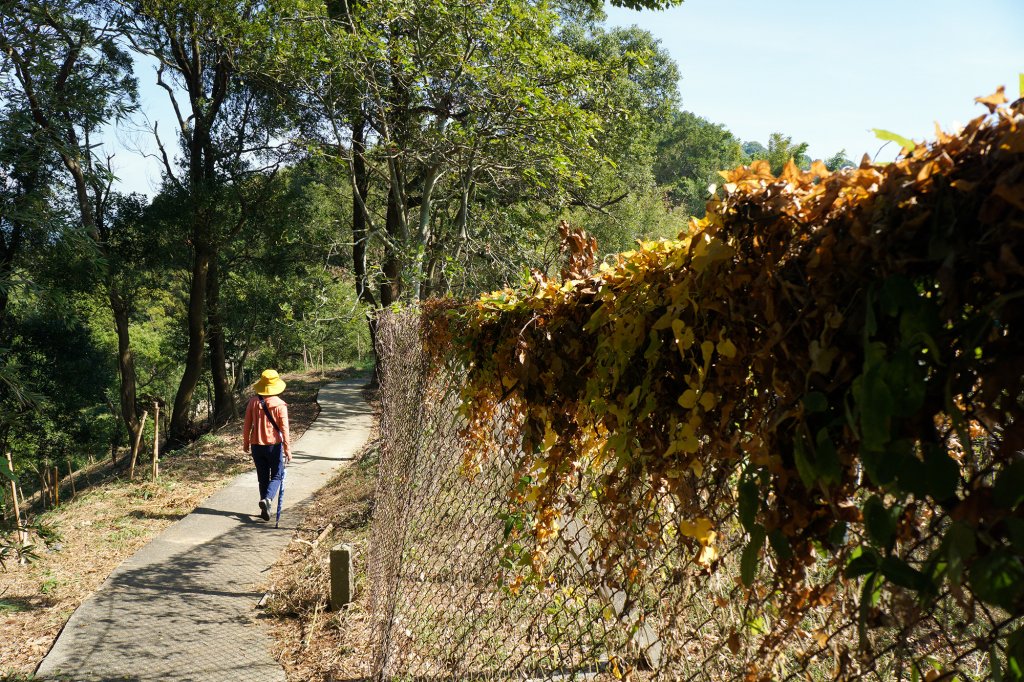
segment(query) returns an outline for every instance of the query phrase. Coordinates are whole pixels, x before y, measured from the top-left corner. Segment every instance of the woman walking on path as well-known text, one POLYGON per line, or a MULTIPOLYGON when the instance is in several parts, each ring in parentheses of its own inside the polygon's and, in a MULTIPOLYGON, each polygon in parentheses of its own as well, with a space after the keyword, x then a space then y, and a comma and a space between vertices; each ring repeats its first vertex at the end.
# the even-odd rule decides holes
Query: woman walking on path
POLYGON ((291 461, 290 443, 287 405, 278 395, 284 391, 286 384, 275 370, 269 369, 264 371, 254 387, 256 395, 247 402, 243 430, 243 450, 251 452, 257 473, 260 497, 259 503, 261 519, 269 521, 272 502, 281 490, 286 463, 291 461))

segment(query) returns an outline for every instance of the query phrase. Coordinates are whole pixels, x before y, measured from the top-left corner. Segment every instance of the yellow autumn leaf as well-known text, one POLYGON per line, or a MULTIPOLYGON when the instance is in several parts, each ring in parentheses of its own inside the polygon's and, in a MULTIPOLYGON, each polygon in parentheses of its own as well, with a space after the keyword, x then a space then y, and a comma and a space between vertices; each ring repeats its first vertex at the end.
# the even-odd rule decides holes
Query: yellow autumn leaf
POLYGON ((706 366, 710 361, 715 345, 710 341, 706 340, 701 343, 701 350, 705 365, 706 366))
POLYGON ((783 180, 793 183, 797 183, 801 180, 802 173, 791 156, 786 163, 779 177, 783 180))
POLYGON ((704 545, 708 545, 714 542, 716 535, 712 523, 709 518, 701 517, 693 521, 687 521, 685 520, 680 523, 680 531, 683 535, 694 538, 704 545))
POLYGON ((697 403, 697 392, 692 389, 687 389, 678 399, 678 404, 685 409, 692 409, 697 403))
POLYGON ((550 450, 557 441, 558 436, 554 431, 550 423, 545 424, 545 435, 541 447, 542 452, 550 450))
POLYGON ((975 102, 983 105, 987 107, 990 113, 994 112, 999 105, 1004 104, 1008 101, 1005 95, 1005 86, 999 86, 996 92, 988 96, 975 98, 975 102))
POLYGON ((671 326, 675 340, 681 354, 693 345, 695 338, 692 328, 686 327, 684 323, 678 319, 672 321, 671 326))
POLYGON ((765 176, 768 178, 775 178, 771 171, 770 163, 767 160, 759 159, 754 161, 750 165, 750 172, 761 176, 765 176))
POLYGON ((678 451, 689 454, 695 453, 699 447, 699 440, 694 436, 690 434, 684 434, 684 436, 675 443, 675 449, 678 451))
POLYGON ((717 343, 716 349, 719 354, 727 358, 734 358, 737 351, 736 347, 731 340, 724 338, 717 343))
POLYGON ((714 408, 717 402, 715 396, 710 393, 706 392, 701 395, 701 396, 698 402, 705 411, 709 411, 714 408))
POLYGON ((696 460, 691 461, 689 465, 694 474, 698 477, 702 476, 704 469, 703 465, 700 461, 695 459, 696 460))
POLYGON ((719 556, 717 549, 710 545, 703 545, 697 559, 698 564, 706 567, 713 563, 719 556))

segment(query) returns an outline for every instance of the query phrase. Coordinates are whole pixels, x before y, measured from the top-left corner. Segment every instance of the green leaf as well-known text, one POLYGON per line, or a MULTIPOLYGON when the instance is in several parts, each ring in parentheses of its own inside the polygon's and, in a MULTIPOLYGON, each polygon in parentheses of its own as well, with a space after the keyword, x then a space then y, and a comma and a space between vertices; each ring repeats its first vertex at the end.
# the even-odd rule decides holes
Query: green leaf
POLYGON ((745 586, 749 587, 753 584, 756 574, 760 552, 764 544, 766 536, 765 529, 761 526, 757 526, 750 534, 750 540, 744 548, 741 557, 741 578, 745 586))
POLYGON ((843 546, 847 543, 848 529, 848 524, 844 521, 839 521, 829 530, 828 537, 828 541, 833 548, 838 548, 843 546))
POLYGON ((902 275, 896 275, 887 279, 883 284, 879 292, 878 298, 881 310, 885 314, 891 316, 897 316, 901 310, 914 309, 918 300, 917 291, 912 280, 902 275))
POLYGON ((1006 660, 1007 664, 1004 673, 1004 679, 1016 682, 1021 682, 1024 678, 1024 626, 1015 631, 1007 638, 1006 651, 1006 660))
POLYGON ((841 465, 827 429, 823 427, 816 435, 815 467, 820 477, 824 482, 834 484, 840 481, 842 473, 841 465))
POLYGON ((873 483, 878 486, 886 486, 893 482, 902 471, 906 468, 908 459, 913 459, 913 442, 905 439, 889 443, 885 448, 877 450, 861 448, 861 457, 866 472, 873 483))
POLYGON ((890 439, 890 420, 895 410, 895 402, 892 390, 887 384, 883 372, 886 348, 884 344, 875 342, 867 344, 865 348, 864 372, 853 381, 852 390, 859 413, 860 436, 863 449, 881 452, 890 439))
POLYGON ((793 553, 788 539, 780 529, 776 528, 770 532, 768 537, 771 548, 779 559, 786 560, 793 558, 793 553))
POLYGON ((894 540, 896 525, 892 510, 888 509, 876 494, 866 501, 863 509, 864 525, 869 537, 878 548, 888 550, 891 546, 894 540))
POLYGON ((9 468, 5 459, 0 459, 0 475, 16 483, 19 481, 13 471, 9 468))
POLYGON ((880 568, 882 575, 893 584, 922 593, 929 593, 934 591, 934 586, 929 578, 919 570, 912 567, 898 557, 890 556, 884 558, 881 563, 880 568))
POLYGON ((934 444, 927 444, 924 448, 924 465, 923 469, 926 492, 937 501, 941 502, 954 496, 960 481, 960 468, 958 463, 942 448, 934 444))
POLYGON ((887 130, 874 128, 872 131, 878 139, 885 141, 891 141, 900 144, 902 148, 908 151, 913 151, 917 145, 914 142, 907 138, 887 130))
POLYGON ((825 412, 828 408, 828 401, 825 394, 817 391, 811 391, 804 395, 802 399, 805 411, 809 413, 818 413, 825 412))
POLYGON ((794 449, 793 451, 794 459, 798 473, 805 487, 809 490, 813 488, 817 478, 817 476, 813 462, 810 458, 802 435, 798 434, 794 441, 794 449))
POLYGON ((863 585, 858 606, 858 632, 861 648, 866 650, 867 640, 867 619, 871 608, 877 604, 880 599, 880 580, 878 572, 872 572, 868 576, 863 585))
POLYGON ((1007 518, 1004 523, 1007 525, 1007 533, 1012 547, 1020 554, 1024 554, 1024 519, 1012 518, 1007 518))
POLYGON ((1024 459, 1017 459, 1001 472, 996 481, 993 491, 993 501, 1001 507, 1008 509, 1015 509, 1024 499, 1024 459))
POLYGON ((759 496, 760 492, 756 482, 749 477, 740 483, 738 501, 738 512, 740 520, 744 528, 748 532, 753 533, 756 525, 756 516, 760 501, 759 496))
POLYGON ((923 406, 927 385, 925 369, 919 364, 915 355, 907 348, 899 348, 893 354, 892 358, 878 365, 879 376, 891 396, 892 401, 890 415, 903 417, 912 416, 923 406))
POLYGON ((904 491, 913 493, 917 496, 922 497, 928 494, 928 476, 924 462, 916 456, 916 444, 911 439, 902 439, 889 444, 886 450, 887 461, 883 466, 895 473, 899 488, 904 491))
POLYGON ((1024 599, 1024 567, 1019 556, 1006 549, 999 548, 975 561, 969 572, 969 582, 976 596, 983 601, 1000 607, 1015 613, 1024 599))
POLYGON ((945 546, 945 553, 948 564, 947 573, 950 581, 957 584, 961 582, 965 567, 977 552, 976 539, 976 531, 968 524, 962 521, 957 521, 952 524, 947 532, 944 540, 945 546))
POLYGON ((853 557, 847 565, 844 573, 845 577, 852 579, 877 571, 881 564, 881 557, 875 549, 870 547, 859 547, 859 552, 855 550, 853 557))

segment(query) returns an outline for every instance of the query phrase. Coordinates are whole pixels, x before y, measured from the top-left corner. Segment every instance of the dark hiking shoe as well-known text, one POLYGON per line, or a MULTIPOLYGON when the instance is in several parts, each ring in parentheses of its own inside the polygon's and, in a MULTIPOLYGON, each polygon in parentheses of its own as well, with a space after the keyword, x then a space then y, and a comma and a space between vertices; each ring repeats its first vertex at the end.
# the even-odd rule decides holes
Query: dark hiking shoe
POLYGON ((260 512, 260 516, 263 520, 268 521, 270 520, 270 515, 269 511, 271 504, 270 500, 266 499, 261 499, 259 502, 260 512))

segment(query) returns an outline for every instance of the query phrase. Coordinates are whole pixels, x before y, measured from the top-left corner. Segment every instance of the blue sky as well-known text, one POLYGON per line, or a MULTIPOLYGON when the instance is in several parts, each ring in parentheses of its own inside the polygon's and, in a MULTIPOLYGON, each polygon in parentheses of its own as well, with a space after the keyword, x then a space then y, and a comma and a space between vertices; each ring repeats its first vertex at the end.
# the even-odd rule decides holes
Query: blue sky
MULTIPOLYGON (((1020 97, 1018 74, 1024 71, 1024 0, 816 0, 687 0, 680 6, 660 12, 607 8, 609 25, 638 26, 651 32, 680 66, 680 86, 683 108, 728 127, 740 139, 764 142, 776 130, 808 143, 811 157, 827 157, 843 148, 857 161, 865 151, 874 156, 882 144, 869 130, 880 127, 917 140, 933 138, 936 120, 946 129, 964 123, 985 111, 972 98, 992 93, 998 85, 1006 85, 1009 99, 1020 97)), ((891 143, 877 158, 890 161, 898 151, 891 143)))
MULTIPOLYGON (((972 98, 992 93, 998 85, 1006 85, 1009 98, 1019 97, 1018 73, 1024 72, 1024 0, 859 0, 855 2, 795 0, 689 0, 671 10, 638 12, 608 7, 608 25, 638 25, 655 35, 680 67, 682 107, 728 127, 738 138, 766 143, 770 133, 779 131, 808 144, 811 157, 826 158, 843 148, 856 161, 865 152, 887 162, 899 151, 891 143, 885 150, 869 129, 880 127, 917 140, 933 138, 935 120, 948 129, 983 112, 972 98)), ((159 163, 138 157, 134 149, 157 153, 150 133, 122 125, 116 133, 121 147, 114 162, 122 190, 154 194, 159 184, 159 163)), ((137 67, 144 113, 159 122, 165 144, 174 140, 173 117, 164 92, 155 86, 152 67, 140 63, 137 67)))

